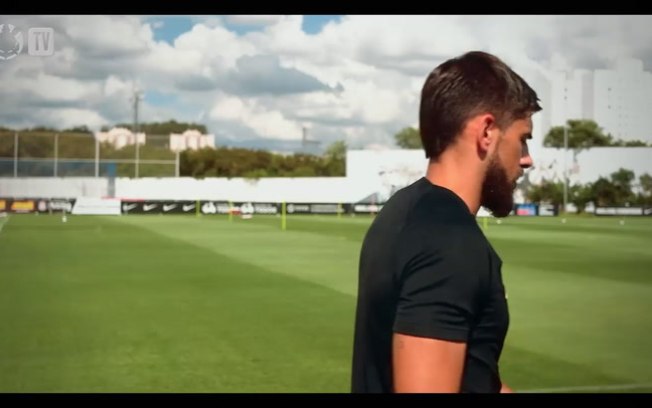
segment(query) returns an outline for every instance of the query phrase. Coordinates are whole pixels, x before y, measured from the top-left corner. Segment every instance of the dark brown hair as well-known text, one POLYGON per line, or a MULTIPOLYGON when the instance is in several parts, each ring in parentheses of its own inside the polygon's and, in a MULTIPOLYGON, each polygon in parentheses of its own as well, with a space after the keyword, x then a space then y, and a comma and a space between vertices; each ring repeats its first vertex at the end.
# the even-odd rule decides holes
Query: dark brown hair
POLYGON ((449 146, 463 129, 467 121, 476 115, 487 112, 495 116, 498 128, 503 129, 515 120, 525 118, 541 109, 536 92, 517 74, 499 58, 486 52, 472 51, 443 63, 433 70, 427 78, 422 90, 419 116, 421 141, 427 158, 436 158, 449 146))

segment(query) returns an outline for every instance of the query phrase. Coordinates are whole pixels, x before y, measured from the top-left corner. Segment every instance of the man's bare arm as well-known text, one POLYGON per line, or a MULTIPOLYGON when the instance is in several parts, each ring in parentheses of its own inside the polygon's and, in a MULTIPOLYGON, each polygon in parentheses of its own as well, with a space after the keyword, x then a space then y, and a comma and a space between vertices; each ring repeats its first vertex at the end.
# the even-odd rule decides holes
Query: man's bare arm
POLYGON ((393 370, 394 392, 403 393, 434 393, 438 392, 449 393, 460 392, 466 350, 466 342, 454 342, 429 338, 418 337, 395 333, 393 337, 393 370))

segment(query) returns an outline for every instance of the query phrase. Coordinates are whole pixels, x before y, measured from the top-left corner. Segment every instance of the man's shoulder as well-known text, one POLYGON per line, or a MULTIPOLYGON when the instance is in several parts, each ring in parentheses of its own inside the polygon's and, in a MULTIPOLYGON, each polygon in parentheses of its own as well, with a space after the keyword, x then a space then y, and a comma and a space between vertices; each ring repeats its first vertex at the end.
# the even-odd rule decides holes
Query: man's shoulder
POLYGON ((389 222, 393 223, 405 220, 411 211, 416 202, 418 202, 425 192, 422 178, 405 187, 401 188, 392 195, 389 198, 384 204, 382 209, 379 214, 377 221, 382 222, 389 222))
POLYGON ((442 250, 451 249, 472 248, 478 250, 486 246, 486 239, 477 222, 476 218, 468 209, 465 203, 457 196, 452 196, 450 192, 435 189, 420 197, 413 207, 407 218, 402 236, 404 240, 414 243, 419 243, 418 247, 425 248, 434 246, 442 250))
POLYGON ((471 214, 466 205, 461 198, 451 191, 431 184, 430 188, 424 190, 418 197, 412 209, 411 216, 411 224, 416 227, 429 228, 436 226, 439 229, 454 229, 464 226, 472 226, 476 225, 475 216, 471 214))
POLYGON ((402 237, 408 238, 412 236, 418 239, 424 236, 438 239, 453 235, 477 236, 478 231, 475 216, 470 213, 467 206, 460 197, 450 190, 433 184, 424 177, 398 191, 384 204, 383 208, 374 222, 376 226, 383 229, 388 228, 394 231, 402 230, 402 237))

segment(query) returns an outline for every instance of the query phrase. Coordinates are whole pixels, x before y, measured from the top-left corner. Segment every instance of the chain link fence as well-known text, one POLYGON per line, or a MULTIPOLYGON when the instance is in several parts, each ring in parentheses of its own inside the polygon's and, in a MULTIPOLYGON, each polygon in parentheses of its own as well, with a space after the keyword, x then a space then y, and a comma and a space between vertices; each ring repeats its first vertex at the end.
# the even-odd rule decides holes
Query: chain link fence
POLYGON ((60 133, 32 131, 28 132, 16 132, 0 131, 0 177, 128 177, 132 178, 147 177, 179 177, 179 153, 171 150, 169 146, 169 136, 161 135, 147 135, 144 144, 118 144, 97 141, 92 133, 60 133))

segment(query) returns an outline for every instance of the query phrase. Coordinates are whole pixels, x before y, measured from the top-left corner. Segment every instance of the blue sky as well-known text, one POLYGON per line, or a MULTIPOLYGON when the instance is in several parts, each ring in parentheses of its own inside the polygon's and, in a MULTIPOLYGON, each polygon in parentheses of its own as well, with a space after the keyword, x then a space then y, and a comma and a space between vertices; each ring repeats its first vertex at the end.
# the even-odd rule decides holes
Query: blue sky
MULTIPOLYGON (((161 27, 155 28, 154 33, 154 39, 158 41, 165 41, 172 45, 177 37, 185 32, 189 31, 195 23, 192 17, 188 16, 155 16, 146 21, 153 23, 159 22, 163 23, 161 27)), ((304 15, 302 30, 308 34, 317 34, 329 22, 333 21, 337 22, 341 19, 342 15, 304 15)), ((226 21, 225 26, 240 35, 253 31, 262 30, 264 26, 249 24, 233 24, 226 21)))

